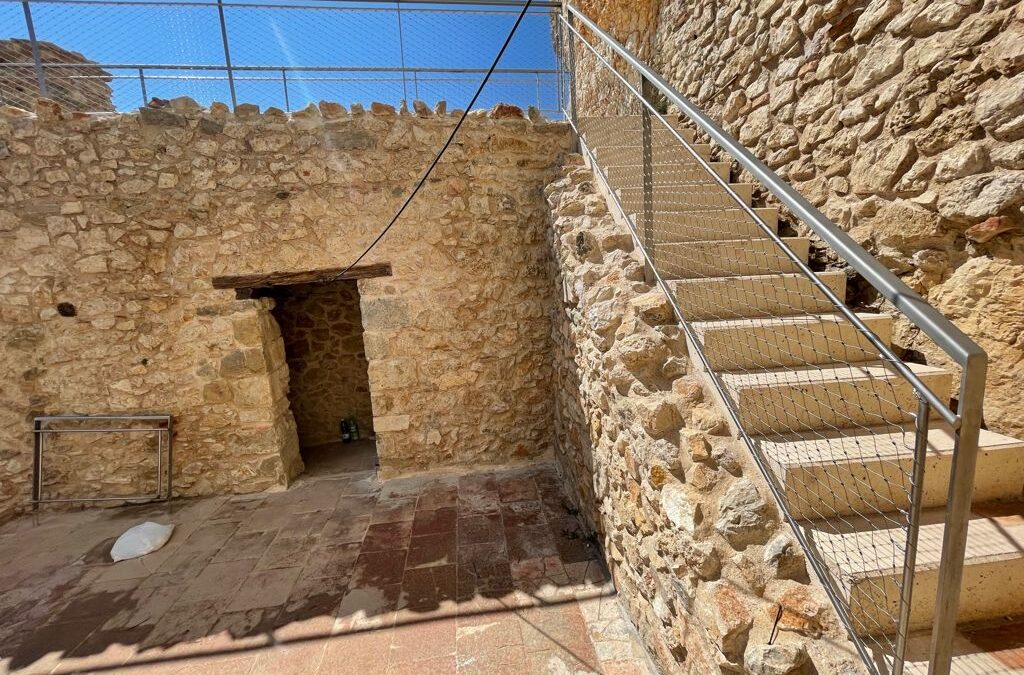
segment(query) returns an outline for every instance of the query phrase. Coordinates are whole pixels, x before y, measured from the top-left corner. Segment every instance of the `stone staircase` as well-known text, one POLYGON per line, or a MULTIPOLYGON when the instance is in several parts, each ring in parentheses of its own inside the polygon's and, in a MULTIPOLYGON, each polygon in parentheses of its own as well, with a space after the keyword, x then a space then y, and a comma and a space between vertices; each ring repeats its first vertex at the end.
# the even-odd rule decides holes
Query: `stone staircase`
MULTIPOLYGON (((893 627, 898 608, 906 533, 907 485, 913 462, 915 394, 908 383, 883 366, 875 349, 799 271, 794 264, 707 174, 666 128, 653 128, 650 158, 654 179, 646 211, 643 181, 643 134, 640 117, 580 118, 581 137, 638 233, 651 237, 646 246, 723 388, 729 404, 775 476, 788 508, 827 565, 857 632, 866 637, 893 627)), ((1024 441, 982 430, 959 614, 961 623, 990 621, 1024 613, 1024 441)), ((934 418, 929 429, 922 517, 910 617, 911 630, 927 629, 932 622, 954 437, 950 426, 934 418)), ((953 673, 1024 672, 1024 657, 1016 655, 1018 668, 981 650, 957 649, 953 673)), ((940 367, 910 363, 909 367, 943 400, 950 400, 954 374, 940 367)), ((893 321, 888 315, 864 313, 859 316, 881 340, 890 341, 893 321)), ((847 276, 842 271, 823 271, 817 275, 845 302, 847 276)), ((804 237, 784 237, 789 248, 807 262, 810 241, 804 237)), ((747 205, 752 204, 752 184, 730 184, 747 205)), ((775 208, 757 208, 758 215, 771 227, 778 227, 775 208)), ((728 181, 731 163, 715 160, 711 170, 728 181)), ((704 160, 712 156, 709 145, 693 144, 704 160)), ((926 672, 926 664, 908 662, 908 672, 926 672)), ((913 642, 907 658, 926 658, 927 649, 914 651, 913 642)), ((694 132, 681 127, 676 130, 692 144, 694 132)))

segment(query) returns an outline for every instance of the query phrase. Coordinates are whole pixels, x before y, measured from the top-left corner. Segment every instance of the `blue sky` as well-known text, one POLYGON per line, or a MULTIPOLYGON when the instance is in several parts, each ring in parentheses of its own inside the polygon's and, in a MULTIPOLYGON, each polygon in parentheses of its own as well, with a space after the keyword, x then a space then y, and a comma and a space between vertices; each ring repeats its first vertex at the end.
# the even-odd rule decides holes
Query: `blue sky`
MULTIPOLYGON (((233 66, 398 67, 404 62, 406 68, 487 68, 515 20, 518 7, 457 7, 450 5, 401 5, 402 51, 399 47, 399 26, 395 5, 298 0, 252 3, 237 1, 224 3, 233 66)), ((110 64, 169 64, 223 66, 224 56, 216 3, 202 0, 169 6, 146 2, 121 5, 89 1, 73 3, 33 1, 31 6, 37 37, 81 53, 93 61, 110 64)), ((288 107, 295 110, 322 99, 345 103, 381 100, 396 104, 404 97, 424 99, 430 104, 445 98, 450 108, 465 107, 483 74, 421 74, 403 83, 401 73, 318 72, 272 71, 235 72, 238 101, 286 108, 284 79, 287 83, 288 107)), ((215 99, 231 103, 224 69, 201 71, 145 69, 146 95, 164 98, 188 94, 204 105, 215 99)), ((530 11, 500 64, 500 68, 555 69, 547 11, 530 11)), ((488 107, 499 101, 538 105, 546 110, 558 107, 554 75, 512 74, 495 75, 477 106, 488 107)), ((111 83, 117 108, 135 108, 143 102, 137 69, 107 69, 118 78, 111 83)), ((0 0, 0 37, 27 37, 21 3, 0 0)))

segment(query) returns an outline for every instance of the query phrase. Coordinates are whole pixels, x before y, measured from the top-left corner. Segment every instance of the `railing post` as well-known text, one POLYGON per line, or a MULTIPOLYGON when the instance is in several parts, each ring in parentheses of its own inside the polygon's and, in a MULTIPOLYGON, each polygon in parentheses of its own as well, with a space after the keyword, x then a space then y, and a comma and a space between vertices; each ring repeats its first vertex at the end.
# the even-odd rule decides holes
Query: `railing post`
POLYGON ((283 90, 284 97, 284 101, 286 112, 290 112, 290 102, 288 84, 286 70, 282 68, 281 70, 283 90))
POLYGON ((148 96, 145 81, 144 75, 144 71, 142 68, 138 68, 139 80, 142 98, 142 107, 146 106, 148 102, 148 96))
POLYGON ((30 46, 38 86, 41 97, 48 97, 48 90, 41 58, 41 54, 38 41, 36 35, 29 0, 23 0, 22 4, 30 46))
POLYGON ((402 20, 401 10, 401 6, 400 2, 396 2, 398 37, 399 54, 400 58, 400 65, 402 69, 403 99, 408 102, 407 79, 404 52, 404 40, 402 20))
MULTIPOLYGON (((643 231, 644 245, 650 255, 652 262, 656 259, 654 248, 653 200, 653 135, 651 114, 647 106, 641 105, 642 133, 642 160, 643 182, 643 231)), ((653 91, 652 85, 646 78, 641 76, 641 93, 645 101, 650 102, 653 91)), ((648 269, 648 276, 653 279, 653 271, 648 269)))
MULTIPOLYGON (((567 73, 569 85, 569 110, 570 120, 575 128, 579 131, 578 120, 576 85, 576 61, 575 48, 572 31, 569 31, 566 36, 567 40, 567 55, 568 59, 567 68, 567 73)), ((564 19, 570 28, 574 22, 573 15, 564 9, 564 19)))
POLYGON ((913 583, 915 576, 924 480, 928 448, 929 420, 931 409, 927 401, 918 395, 918 408, 915 420, 915 441, 911 479, 910 501, 908 515, 908 533, 904 561, 900 602, 895 641, 893 667, 890 675, 903 675, 905 663, 906 647, 909 630, 910 613, 913 594, 913 583))
POLYGON ((217 3, 222 41, 224 53, 231 99, 233 109, 238 106, 237 100, 231 60, 227 30, 224 9, 223 0, 217 0, 217 3))
POLYGON ((951 469, 934 617, 928 675, 950 675, 953 643, 958 616, 960 595, 977 456, 980 428, 982 420, 987 366, 987 356, 983 351, 969 355, 962 373, 958 409, 960 423, 956 433, 951 469))

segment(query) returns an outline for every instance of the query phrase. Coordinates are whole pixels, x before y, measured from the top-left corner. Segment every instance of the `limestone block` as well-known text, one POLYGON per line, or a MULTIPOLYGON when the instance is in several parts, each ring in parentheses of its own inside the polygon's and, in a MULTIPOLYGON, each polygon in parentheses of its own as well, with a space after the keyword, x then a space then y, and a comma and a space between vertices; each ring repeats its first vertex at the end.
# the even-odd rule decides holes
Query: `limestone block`
POLYGON ((756 487, 750 480, 740 479, 733 483, 718 502, 718 517, 715 523, 715 529, 733 544, 739 546, 755 543, 762 543, 767 539, 774 524, 772 517, 772 510, 760 495, 756 487))

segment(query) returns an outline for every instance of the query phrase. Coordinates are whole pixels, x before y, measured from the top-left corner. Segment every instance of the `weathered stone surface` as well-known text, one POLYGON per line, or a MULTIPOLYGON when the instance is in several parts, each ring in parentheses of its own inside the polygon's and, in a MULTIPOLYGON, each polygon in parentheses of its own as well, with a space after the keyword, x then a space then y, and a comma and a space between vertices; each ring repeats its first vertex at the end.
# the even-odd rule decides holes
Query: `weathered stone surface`
POLYGON ((754 675, 791 675, 799 673, 808 659, 806 649, 802 643, 784 643, 786 644, 754 645, 747 649, 745 657, 745 664, 748 672, 754 675))
POLYGON ((759 493, 754 483, 746 479, 740 479, 731 485, 719 502, 718 517, 715 523, 715 529, 735 545, 763 542, 772 531, 771 509, 759 493))
MULTIPOLYGON (((448 157, 399 223, 364 262, 391 262, 392 277, 359 281, 362 318, 328 316, 320 304, 303 313, 308 334, 285 345, 272 311, 289 311, 269 298, 236 301, 233 291, 212 289, 210 276, 338 268, 356 259, 391 214, 456 123, 451 118, 394 115, 378 105, 371 116, 326 103, 291 114, 241 104, 233 115, 221 103, 203 111, 184 98, 126 114, 72 117, 44 103, 41 118, 23 111, 0 116, 0 148, 20 147, 41 160, 37 171, 13 152, 0 159, 0 244, 10 253, 0 274, 0 335, 33 325, 43 332, 29 355, 13 347, 0 354, 0 376, 10 387, 0 440, 0 520, 28 504, 32 444, 23 421, 34 412, 171 412, 176 422, 174 486, 178 495, 248 492, 286 483, 302 469, 297 440, 329 439, 341 416, 356 416, 364 433, 375 430, 384 474, 456 464, 506 463, 545 455, 551 444, 549 339, 553 281, 549 273, 543 188, 555 175, 557 158, 569 148, 564 124, 474 117, 462 126, 459 151, 448 157), (359 405, 332 394, 310 351, 354 357, 364 349, 357 340, 332 342, 359 322, 364 326, 367 380, 345 371, 346 386, 364 390, 359 405), (329 408, 319 420, 291 408, 329 408), (385 147, 397 128, 402 142, 385 147)), ((79 433, 63 464, 52 464, 53 496, 149 492, 156 469, 145 444, 103 446, 79 433)))
MULTIPOLYGON (((760 611, 784 606, 784 617, 794 616, 793 629, 785 632, 786 645, 798 636, 814 640, 814 667, 824 674, 849 651, 837 622, 818 605, 801 605, 799 591, 812 601, 816 594, 786 525, 777 524, 773 511, 755 490, 745 447, 723 434, 728 428, 717 406, 705 399, 700 377, 657 289, 627 275, 639 253, 598 244, 626 231, 610 215, 589 215, 582 195, 593 195, 592 174, 578 168, 579 158, 570 158, 560 178, 543 190, 552 208, 550 242, 564 301, 553 310, 556 455, 585 522, 601 536, 619 596, 624 599, 647 647, 664 672, 712 674, 737 673, 744 668, 746 646, 766 642, 775 615, 762 621, 760 611)), ((748 662, 765 673, 785 666, 784 652, 751 655, 748 662)))
POLYGON ((738 663, 743 661, 743 654, 746 647, 753 618, 739 591, 727 581, 722 580, 706 584, 699 590, 695 607, 697 617, 708 631, 717 648, 728 661, 738 663))
MULTIPOLYGON (((798 189, 843 229, 855 231, 858 240, 926 299, 968 259, 992 256, 1024 266, 1024 215, 1018 175, 1024 167, 1024 26, 1018 3, 965 0, 914 2, 907 0, 862 0, 856 3, 818 3, 793 0, 639 3, 616 0, 585 0, 582 9, 643 58, 669 82, 798 189), (906 212, 909 203, 918 209, 904 234, 882 214, 906 212)), ((610 92, 621 90, 585 52, 580 59, 577 98, 581 114, 605 112, 610 92)), ((996 431, 1020 435, 1024 430, 1015 424, 1016 412, 997 403, 1011 398, 990 378, 985 421, 996 431)), ((783 219, 800 232, 804 226, 783 212, 783 219)), ((1016 362, 993 363, 993 370, 1016 368, 1016 362)), ((821 259, 836 262, 824 249, 821 259)))

